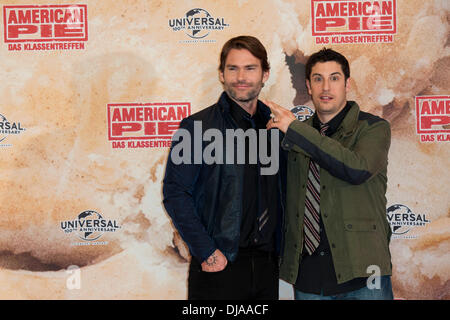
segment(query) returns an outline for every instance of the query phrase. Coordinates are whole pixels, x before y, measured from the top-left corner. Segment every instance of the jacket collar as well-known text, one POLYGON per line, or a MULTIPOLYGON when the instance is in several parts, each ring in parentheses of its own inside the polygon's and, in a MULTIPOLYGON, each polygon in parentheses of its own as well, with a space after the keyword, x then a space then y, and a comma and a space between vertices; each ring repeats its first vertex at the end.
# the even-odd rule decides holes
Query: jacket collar
MULTIPOLYGON (((359 115, 360 109, 358 105, 355 101, 347 101, 347 104, 350 104, 350 108, 346 115, 337 129, 336 132, 342 132, 343 136, 347 136, 352 134, 356 128, 357 123, 359 115)), ((309 125, 313 126, 313 117, 311 117, 306 121, 309 125)))
POLYGON ((355 101, 348 101, 347 103, 351 105, 350 109, 338 128, 337 132, 338 131, 342 130, 344 136, 352 135, 356 128, 359 115, 360 109, 358 105, 355 101))

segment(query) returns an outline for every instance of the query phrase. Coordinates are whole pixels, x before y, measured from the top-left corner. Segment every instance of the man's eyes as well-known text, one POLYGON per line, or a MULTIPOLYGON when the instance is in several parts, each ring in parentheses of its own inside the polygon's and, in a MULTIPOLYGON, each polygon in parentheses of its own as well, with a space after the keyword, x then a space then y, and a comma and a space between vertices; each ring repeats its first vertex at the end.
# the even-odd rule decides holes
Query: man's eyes
MULTIPOLYGON (((330 76, 329 80, 332 81, 339 81, 340 79, 339 75, 332 75, 334 76, 330 76)), ((315 82, 319 82, 323 80, 323 78, 321 77, 314 77, 311 79, 315 82)))
MULTIPOLYGON (((233 66, 229 66, 228 68, 227 66, 227 70, 231 71, 235 71, 239 68, 233 66)), ((249 66, 244 68, 246 69, 244 70, 256 70, 257 67, 255 66, 249 66)))

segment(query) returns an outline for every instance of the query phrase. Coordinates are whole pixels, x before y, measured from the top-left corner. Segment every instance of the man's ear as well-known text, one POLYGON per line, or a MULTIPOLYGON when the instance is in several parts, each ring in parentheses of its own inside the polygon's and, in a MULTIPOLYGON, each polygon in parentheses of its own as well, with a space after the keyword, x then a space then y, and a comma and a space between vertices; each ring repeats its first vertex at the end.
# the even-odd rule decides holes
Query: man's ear
POLYGON ((224 78, 223 71, 219 71, 219 79, 222 84, 224 84, 224 78))
POLYGON ((265 84, 265 83, 268 79, 270 75, 270 71, 265 71, 264 73, 263 71, 263 76, 262 83, 265 84))
POLYGON ((350 83, 351 85, 350 77, 348 78, 347 79, 345 84, 346 88, 346 93, 348 93, 348 90, 349 92, 351 86, 350 83))
POLYGON ((310 95, 312 95, 311 91, 310 82, 307 78, 306 80, 306 84, 309 96, 310 95))

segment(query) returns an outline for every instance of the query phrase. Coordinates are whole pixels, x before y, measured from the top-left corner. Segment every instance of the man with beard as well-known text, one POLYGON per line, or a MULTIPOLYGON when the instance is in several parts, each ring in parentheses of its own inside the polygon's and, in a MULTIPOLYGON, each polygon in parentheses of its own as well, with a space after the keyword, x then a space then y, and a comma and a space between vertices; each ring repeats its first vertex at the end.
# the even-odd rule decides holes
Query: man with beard
MULTIPOLYGON (((190 264, 188 280, 188 299, 278 299, 278 266, 277 253, 279 246, 276 235, 282 215, 282 204, 281 175, 277 171, 273 174, 263 174, 264 165, 257 156, 257 162, 250 161, 262 148, 279 157, 279 137, 277 128, 271 131, 277 132, 275 148, 268 135, 255 134, 257 141, 251 141, 252 131, 265 131, 270 115, 270 109, 258 100, 258 96, 269 76, 269 65, 265 48, 258 39, 250 36, 240 36, 231 39, 224 44, 220 57, 219 78, 225 89, 217 103, 183 120, 174 138, 163 182, 163 203, 176 228, 188 246, 192 257, 190 264), (195 140, 209 129, 219 131, 224 136, 230 132, 246 132, 242 141, 233 140, 233 144, 220 149, 225 158, 234 157, 240 151, 246 155, 244 163, 209 162, 202 158, 201 164, 195 162, 195 140), (177 134, 184 129, 190 138, 191 159, 180 163, 174 160, 180 141, 176 140, 177 134), (239 150, 239 145, 244 146, 244 150, 239 150), (196 130, 200 122, 201 130, 196 130)), ((203 141, 200 152, 206 149, 203 141)), ((237 134, 237 140, 244 136, 237 134)))

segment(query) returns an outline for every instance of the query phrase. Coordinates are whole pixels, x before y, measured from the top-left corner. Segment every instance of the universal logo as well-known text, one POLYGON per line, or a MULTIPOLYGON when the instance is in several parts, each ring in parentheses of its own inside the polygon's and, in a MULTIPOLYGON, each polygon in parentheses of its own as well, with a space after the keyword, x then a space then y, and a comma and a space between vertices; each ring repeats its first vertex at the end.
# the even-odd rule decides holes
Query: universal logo
POLYGON ((80 213, 75 220, 62 221, 60 224, 61 230, 68 234, 75 233, 79 239, 83 240, 84 242, 75 243, 72 245, 104 245, 108 243, 104 241, 96 241, 106 233, 112 233, 121 228, 116 220, 104 219, 100 213, 92 210, 88 210, 80 213))
POLYGON ((16 135, 20 134, 26 130, 26 129, 22 127, 20 122, 11 122, 6 119, 6 117, 1 114, 0 115, 0 147, 10 147, 13 145, 9 144, 4 144, 5 139, 10 135, 16 135))
POLYGON ((291 109, 291 112, 296 116, 299 121, 305 121, 311 117, 312 115, 313 117, 314 112, 312 109, 307 106, 303 105, 298 105, 291 109))
POLYGON ((215 40, 205 39, 211 32, 217 30, 222 31, 229 26, 223 17, 213 17, 209 12, 204 9, 199 8, 195 8, 188 11, 183 17, 171 19, 168 22, 169 27, 175 32, 180 31, 184 31, 186 35, 191 39, 187 40, 180 40, 179 43, 217 42, 215 40))
POLYGON ((424 226, 431 222, 427 218, 425 214, 417 214, 411 211, 411 209, 404 205, 400 204, 395 204, 387 208, 387 218, 392 230, 393 238, 400 239, 414 239, 418 237, 415 235, 407 235, 413 228, 420 226, 424 226))

